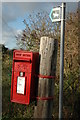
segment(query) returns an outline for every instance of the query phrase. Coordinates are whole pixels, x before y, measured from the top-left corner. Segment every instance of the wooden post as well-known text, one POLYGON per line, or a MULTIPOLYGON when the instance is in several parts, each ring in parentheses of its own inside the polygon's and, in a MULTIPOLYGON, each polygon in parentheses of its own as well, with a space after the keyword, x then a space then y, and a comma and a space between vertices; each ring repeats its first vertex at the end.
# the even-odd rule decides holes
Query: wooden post
MULTIPOLYGON (((58 41, 53 39, 53 38, 46 37, 42 37, 40 43, 40 53, 39 51, 40 57, 40 64, 39 73, 40 75, 49 76, 54 76, 56 75, 56 71, 57 55, 57 51, 58 41)), ((54 99, 46 100, 38 99, 37 102, 37 106, 35 106, 34 114, 34 118, 52 118, 53 104, 53 102, 55 98, 54 99)), ((38 90, 38 98, 54 97, 52 96, 54 96, 54 82, 55 78, 43 78, 39 77, 38 90)))

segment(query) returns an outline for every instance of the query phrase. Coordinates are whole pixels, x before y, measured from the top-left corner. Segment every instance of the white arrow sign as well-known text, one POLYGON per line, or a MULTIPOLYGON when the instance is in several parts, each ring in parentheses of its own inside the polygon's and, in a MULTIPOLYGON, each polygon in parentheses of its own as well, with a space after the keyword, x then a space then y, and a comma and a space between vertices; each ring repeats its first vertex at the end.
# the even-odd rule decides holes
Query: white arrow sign
POLYGON ((61 11, 60 7, 56 8, 53 8, 51 11, 49 16, 52 22, 56 22, 61 20, 60 15, 60 9, 61 11))

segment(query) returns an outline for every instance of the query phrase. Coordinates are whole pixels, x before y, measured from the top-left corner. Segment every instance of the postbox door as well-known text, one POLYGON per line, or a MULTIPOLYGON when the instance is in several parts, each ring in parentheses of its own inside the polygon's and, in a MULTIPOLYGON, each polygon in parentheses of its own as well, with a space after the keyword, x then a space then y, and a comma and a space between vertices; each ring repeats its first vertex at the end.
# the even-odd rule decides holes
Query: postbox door
POLYGON ((13 93, 13 98, 14 102, 22 103, 25 104, 29 104, 30 100, 30 91, 31 77, 31 73, 32 63, 28 62, 18 62, 20 61, 14 63, 14 73, 13 77, 14 75, 13 86, 13 91, 14 95, 13 93), (21 76, 20 74, 22 71, 23 75, 21 76))

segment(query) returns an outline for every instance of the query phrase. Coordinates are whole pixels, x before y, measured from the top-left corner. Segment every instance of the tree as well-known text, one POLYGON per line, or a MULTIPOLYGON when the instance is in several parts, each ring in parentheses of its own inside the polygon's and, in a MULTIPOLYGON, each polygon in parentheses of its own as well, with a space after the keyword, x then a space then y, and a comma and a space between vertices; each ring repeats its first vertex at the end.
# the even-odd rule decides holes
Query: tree
POLYGON ((60 23, 52 23, 49 17, 49 14, 46 12, 42 12, 44 13, 37 13, 35 16, 33 12, 33 15, 30 15, 26 18, 30 21, 28 23, 27 20, 23 19, 25 20, 23 21, 26 27, 24 31, 23 29, 21 36, 19 33, 16 37, 17 41, 17 45, 22 49, 34 51, 38 51, 39 50, 40 38, 43 36, 54 37, 54 38, 58 36, 59 36, 60 31, 59 27, 60 29, 60 23))

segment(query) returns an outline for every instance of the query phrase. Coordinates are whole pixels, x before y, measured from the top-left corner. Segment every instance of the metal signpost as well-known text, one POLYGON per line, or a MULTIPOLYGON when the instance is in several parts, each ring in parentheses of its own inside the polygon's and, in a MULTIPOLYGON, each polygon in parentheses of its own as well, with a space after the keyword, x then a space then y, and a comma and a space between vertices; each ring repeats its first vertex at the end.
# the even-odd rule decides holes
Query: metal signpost
POLYGON ((53 8, 51 11, 50 15, 49 15, 51 19, 52 22, 56 22, 61 21, 61 37, 60 50, 60 82, 59 95, 59 120, 63 119, 62 118, 63 103, 63 81, 64 67, 64 43, 65 29, 65 10, 66 4, 64 3, 62 3, 62 6, 57 8, 53 8), (60 16, 60 10, 61 12, 61 19, 60 16))

